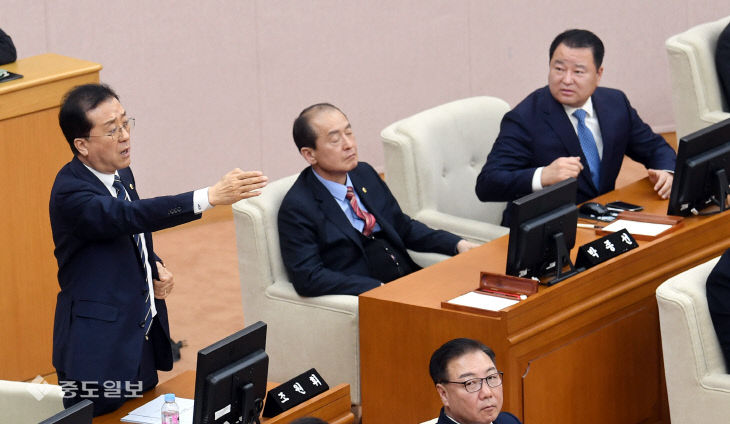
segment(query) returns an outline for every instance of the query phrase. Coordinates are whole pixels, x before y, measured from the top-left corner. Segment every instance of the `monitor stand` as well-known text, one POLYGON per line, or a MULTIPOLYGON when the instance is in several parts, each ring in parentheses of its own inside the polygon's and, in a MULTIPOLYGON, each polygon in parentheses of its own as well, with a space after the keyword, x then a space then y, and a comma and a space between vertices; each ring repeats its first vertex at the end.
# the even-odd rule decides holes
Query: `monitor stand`
POLYGON ((551 286, 577 274, 581 271, 575 267, 570 258, 564 235, 561 231, 553 235, 553 238, 555 242, 556 258, 556 277, 543 284, 551 286), (566 265, 570 268, 565 271, 563 269, 566 265))
POLYGON ((262 410, 262 399, 256 399, 253 384, 249 382, 245 384, 241 387, 241 411, 242 415, 240 423, 245 424, 260 424, 259 416, 262 410))
POLYGON ((730 193, 730 189, 727 175, 723 167, 715 172, 716 177, 718 186, 717 197, 714 201, 720 208, 720 213, 728 209, 727 198, 728 194, 730 193))
POLYGON ((707 206, 700 212, 695 208, 691 209, 692 214, 700 216, 705 216, 717 214, 729 209, 730 209, 727 201, 727 197, 730 193, 730 189, 727 175, 724 168, 721 168, 714 172, 716 187, 716 195, 712 196, 707 202, 706 205, 713 204, 719 206, 719 210, 708 211, 705 209, 712 206, 707 206))

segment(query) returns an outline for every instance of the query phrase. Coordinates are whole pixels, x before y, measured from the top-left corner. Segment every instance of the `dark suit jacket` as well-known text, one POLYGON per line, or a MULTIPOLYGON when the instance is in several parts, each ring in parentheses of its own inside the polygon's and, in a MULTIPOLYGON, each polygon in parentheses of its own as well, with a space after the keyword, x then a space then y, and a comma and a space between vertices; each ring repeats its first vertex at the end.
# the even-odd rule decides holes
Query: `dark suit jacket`
POLYGON ((713 324, 718 337, 728 371, 730 372, 730 249, 725 252, 708 277, 706 287, 708 305, 713 324))
MULTIPOLYGON (((344 294, 357 295, 378 286, 382 283, 369 276, 369 269, 361 236, 353 227, 331 194, 309 168, 304 169, 283 200, 278 215, 278 224, 282 257, 296 291, 303 296, 315 296, 329 294, 344 294)), ((404 252, 408 249, 454 255, 460 237, 444 231, 434 230, 404 214, 386 185, 373 168, 361 161, 349 174, 360 199, 374 216, 390 242, 404 252)))
MULTIPOLYGON (((515 416, 510 413, 506 412, 500 412, 500 413, 495 421, 493 421, 493 424, 521 424, 519 420, 515 416)), ((454 421, 450 419, 445 415, 444 408, 442 408, 440 412, 439 418, 436 424, 454 424, 454 421)))
POLYGON ((728 24, 718 37, 715 58, 715 62, 720 83, 726 103, 730 106, 730 24, 728 24))
MULTIPOLYGON (((664 170, 674 170, 676 157, 674 150, 641 119, 620 90, 598 87, 592 96, 593 105, 600 124, 603 146, 599 188, 591 180, 590 172, 576 133, 562 105, 555 100, 546 86, 535 91, 503 117, 498 137, 477 179, 476 192, 481 201, 512 201, 532 192, 532 178, 536 168, 548 165, 559 157, 579 156, 584 167, 578 178, 577 202, 581 203, 613 189, 625 154, 649 168, 664 170)), ((508 226, 507 218, 510 209, 509 205, 503 216, 503 225, 508 226)))
POLYGON ((5 33, 1 28, 0 30, 0 65, 10 63, 16 61, 17 57, 16 53, 16 49, 10 36, 5 33))
MULTIPOLYGON (((56 256, 59 268, 58 279, 61 290, 57 297, 53 339, 53 365, 71 380, 102 382, 107 381, 129 381, 136 378, 141 357, 145 329, 140 326, 147 311, 145 301, 148 288, 138 251, 133 241, 132 233, 144 233, 153 278, 158 278, 155 261, 160 259, 154 254, 150 232, 173 226, 199 218, 193 211, 192 192, 176 195, 139 200, 132 172, 129 168, 117 171, 132 201, 114 198, 101 181, 75 158, 60 170, 52 188, 49 209, 56 256)), ((162 331, 150 331, 158 369, 169 370, 172 366, 166 306, 164 300, 155 300, 158 321, 162 331)))

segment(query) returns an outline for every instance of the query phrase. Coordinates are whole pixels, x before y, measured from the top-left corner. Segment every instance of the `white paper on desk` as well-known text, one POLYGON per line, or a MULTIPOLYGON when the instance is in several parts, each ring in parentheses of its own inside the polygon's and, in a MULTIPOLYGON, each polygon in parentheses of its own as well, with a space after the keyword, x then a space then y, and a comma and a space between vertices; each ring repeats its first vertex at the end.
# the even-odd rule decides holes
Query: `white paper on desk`
POLYGON ((656 236, 672 227, 672 225, 666 224, 661 224, 619 219, 603 228, 604 231, 615 232, 625 229, 632 235, 656 236))
MULTIPOLYGON (((161 409, 164 402, 164 394, 137 408, 121 419, 122 422, 126 422, 144 424, 159 424, 161 421, 161 409)), ((193 399, 177 398, 175 400, 178 405, 180 413, 180 424, 192 424, 193 418, 193 409, 194 403, 193 399)))
POLYGON ((472 307, 485 310, 498 311, 519 302, 518 300, 508 299, 475 292, 469 292, 448 301, 449 303, 472 307))

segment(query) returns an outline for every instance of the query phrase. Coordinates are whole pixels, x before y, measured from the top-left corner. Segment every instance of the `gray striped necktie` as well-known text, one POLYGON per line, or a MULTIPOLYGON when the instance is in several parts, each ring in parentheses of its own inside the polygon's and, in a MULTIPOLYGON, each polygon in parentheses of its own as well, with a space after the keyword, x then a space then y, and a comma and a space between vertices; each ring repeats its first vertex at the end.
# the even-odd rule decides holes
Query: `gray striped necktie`
MULTIPOLYGON (((147 259, 145 250, 142 244, 142 234, 133 234, 132 237, 137 249, 141 261, 146 284, 147 272, 147 259)), ((143 321, 140 322, 140 327, 145 328, 145 336, 147 336, 151 326, 152 321, 151 310, 151 294, 148 289, 146 300, 145 298, 146 313, 143 321)), ((118 199, 124 199, 128 201, 131 201, 118 175, 115 174, 113 186, 116 190, 118 199)))

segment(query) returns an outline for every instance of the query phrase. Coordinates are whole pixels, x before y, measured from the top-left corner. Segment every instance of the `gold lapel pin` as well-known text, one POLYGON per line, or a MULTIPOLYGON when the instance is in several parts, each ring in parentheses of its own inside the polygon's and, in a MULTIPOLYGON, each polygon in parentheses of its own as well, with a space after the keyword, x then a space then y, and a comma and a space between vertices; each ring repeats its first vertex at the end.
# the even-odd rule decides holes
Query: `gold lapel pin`
POLYGON ((132 183, 129 184, 130 189, 134 190, 134 187, 132 183))
POLYGON ((367 193, 367 189, 364 187, 361 188, 361 189, 363 193, 367 193))

